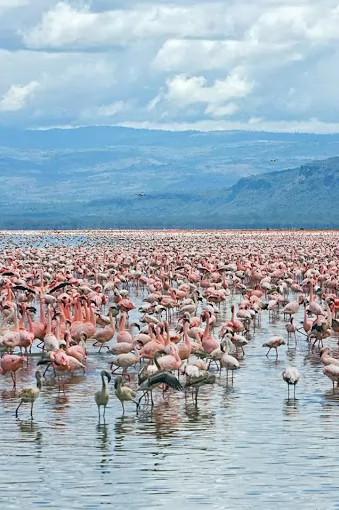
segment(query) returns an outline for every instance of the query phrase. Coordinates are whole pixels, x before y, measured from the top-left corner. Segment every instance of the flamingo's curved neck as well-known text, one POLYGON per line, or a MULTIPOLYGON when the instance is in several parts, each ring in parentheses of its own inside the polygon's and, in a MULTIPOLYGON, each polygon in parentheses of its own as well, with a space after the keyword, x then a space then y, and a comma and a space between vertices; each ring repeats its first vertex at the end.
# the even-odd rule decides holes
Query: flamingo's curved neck
POLYGON ((115 326, 112 313, 112 309, 110 309, 109 312, 110 323, 110 327, 111 327, 114 332, 115 330, 115 326))
POLYGON ((203 337, 205 338, 209 336, 209 334, 210 318, 209 313, 207 313, 206 324, 203 337))
POLYGON ((188 334, 188 321, 184 321, 183 330, 184 337, 185 343, 186 345, 190 346, 190 340, 188 334))

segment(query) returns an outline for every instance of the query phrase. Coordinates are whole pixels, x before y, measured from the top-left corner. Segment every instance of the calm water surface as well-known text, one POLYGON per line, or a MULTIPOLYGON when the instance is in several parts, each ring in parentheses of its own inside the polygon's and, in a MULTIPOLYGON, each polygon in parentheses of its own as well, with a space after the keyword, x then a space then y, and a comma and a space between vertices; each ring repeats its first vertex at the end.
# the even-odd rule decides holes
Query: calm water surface
MULTIPOLYGON (((272 334, 280 333, 286 336, 283 320, 268 323, 268 314, 264 312, 261 327, 254 331, 232 388, 226 388, 224 374, 215 386, 201 389, 197 408, 183 393, 170 393, 163 399, 161 393, 157 393, 155 407, 143 406, 137 416, 133 403, 126 403, 126 413, 123 417, 121 406, 114 394, 114 385, 110 384, 111 398, 106 414, 106 424, 99 425, 93 395, 100 383, 100 370, 109 366, 110 354, 99 354, 89 345, 88 371, 85 376, 74 377, 66 384, 65 394, 59 393, 53 376, 47 376, 35 408, 34 421, 29 420, 29 406, 22 405, 20 419, 15 419, 14 412, 18 402, 12 390, 10 377, 0 377, 0 425, 3 439, 0 451, 0 509, 35 508, 94 509, 114 506, 118 510, 139 508, 171 510, 175 508, 244 509, 254 508, 267 509, 339 509, 339 402, 337 394, 333 396, 331 382, 323 375, 318 356, 310 353, 306 339, 299 333, 297 347, 294 342, 280 348, 278 361, 265 357, 266 349, 261 346, 272 334), (287 388, 281 377, 282 369, 291 364, 298 367, 302 375, 297 391, 297 401, 287 401, 287 388)), ((20 373, 18 388, 32 383, 37 357, 29 360, 29 371, 20 373)), ((239 301, 239 295, 227 300, 219 321, 230 316, 230 303, 239 301)), ((337 339, 333 338, 328 343, 337 350, 337 339)), ((130 295, 138 303, 143 295, 130 295)), ((131 320, 137 320, 140 315, 131 313, 131 320)))

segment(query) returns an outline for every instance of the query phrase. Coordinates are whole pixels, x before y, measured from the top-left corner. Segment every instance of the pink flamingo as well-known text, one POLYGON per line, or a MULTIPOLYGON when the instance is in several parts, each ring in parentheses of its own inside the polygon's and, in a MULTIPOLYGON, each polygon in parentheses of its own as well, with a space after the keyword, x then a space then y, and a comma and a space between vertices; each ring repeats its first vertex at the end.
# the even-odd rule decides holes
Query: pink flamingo
POLYGON ((321 306, 315 301, 316 297, 317 296, 314 296, 313 290, 314 288, 313 283, 310 283, 310 302, 308 308, 311 313, 318 316, 321 315, 325 315, 325 314, 321 306))
POLYGON ((3 345, 7 348, 12 351, 14 348, 20 344, 20 335, 19 322, 17 314, 17 305, 13 302, 11 306, 13 310, 14 326, 13 330, 8 329, 3 332, 3 345))
POLYGON ((203 311, 201 315, 203 321, 206 321, 206 324, 204 332, 202 338, 202 344, 204 352, 208 353, 209 354, 219 347, 219 343, 215 338, 210 335, 210 313, 207 311, 203 311))
POLYGON ((188 336, 188 329, 189 321, 188 319, 184 319, 183 326, 184 339, 184 343, 182 343, 178 344, 178 352, 181 360, 188 360, 191 354, 192 348, 190 340, 188 336))
POLYGON ((93 345, 95 346, 96 344, 100 343, 101 345, 99 349, 99 353, 104 345, 108 350, 110 348, 104 344, 108 342, 114 337, 115 331, 115 325, 113 319, 112 313, 112 309, 110 307, 109 313, 110 321, 110 325, 104 328, 93 335, 93 337, 95 341, 93 345))
POLYGON ((288 341, 292 335, 293 333, 296 342, 296 335, 297 327, 295 323, 294 324, 294 319, 295 318, 291 317, 290 322, 285 325, 285 328, 288 334, 288 341))
POLYGON ((16 388, 16 372, 22 368, 23 364, 27 361, 26 357, 10 354, 6 354, 1 358, 0 365, 0 374, 4 375, 9 372, 11 375, 13 382, 13 387, 16 388))
POLYGON ((235 318, 235 307, 233 304, 231 307, 231 319, 229 322, 225 323, 220 333, 222 337, 224 329, 231 329, 236 333, 241 333, 245 328, 243 323, 239 320, 235 318))
POLYGON ((287 315, 291 316, 297 313, 301 304, 304 302, 304 297, 301 295, 300 294, 297 301, 291 302, 286 305, 283 310, 284 317, 287 315))
POLYGON ((158 363, 162 370, 169 370, 167 371, 175 370, 179 370, 179 369, 181 365, 182 361, 176 348, 172 343, 170 346, 170 354, 166 354, 157 359, 158 363))
MULTIPOLYGON (((65 332, 66 348, 66 354, 75 358, 81 363, 83 363, 87 358, 87 353, 85 347, 79 344, 77 345, 70 346, 71 336, 69 331, 68 330, 65 332)), ((82 333, 81 341, 84 341, 84 338, 86 338, 86 334, 82 333)))
POLYGON ((154 356, 157 351, 159 351, 164 348, 165 344, 164 340, 162 337, 158 336, 155 335, 154 324, 151 322, 148 326, 150 336, 153 337, 151 341, 144 345, 140 351, 140 359, 146 358, 147 359, 154 359, 154 356))
MULTIPOLYGON (((119 325, 117 337, 117 343, 124 342, 132 344, 133 340, 133 336, 131 332, 126 329, 125 330, 126 318, 126 314, 124 311, 121 315, 119 322, 119 325)), ((132 323, 130 327, 132 327, 136 323, 132 323)))
POLYGON ((30 348, 30 350, 34 340, 33 324, 30 316, 27 310, 26 309, 26 304, 22 302, 21 304, 22 312, 22 317, 20 321, 20 340, 18 345, 20 349, 21 353, 22 352, 22 348, 25 348, 25 352, 27 355, 27 349, 30 348), (28 332, 24 326, 24 320, 26 314, 29 326, 29 329, 28 332))
POLYGON ((306 334, 308 334, 310 331, 312 327, 313 321, 308 319, 307 314, 306 302, 304 302, 304 313, 303 320, 302 325, 303 323, 303 328, 306 334))
POLYGON ((44 300, 40 295, 40 314, 39 321, 35 321, 32 323, 34 338, 43 341, 46 331, 47 326, 46 321, 44 309, 44 304, 45 304, 44 300))

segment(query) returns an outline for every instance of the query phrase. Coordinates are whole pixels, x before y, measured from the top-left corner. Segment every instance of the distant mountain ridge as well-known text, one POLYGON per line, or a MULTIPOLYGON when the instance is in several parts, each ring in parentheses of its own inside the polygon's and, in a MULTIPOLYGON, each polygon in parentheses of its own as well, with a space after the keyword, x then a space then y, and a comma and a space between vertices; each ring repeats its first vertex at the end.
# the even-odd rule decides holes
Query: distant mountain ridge
POLYGON ((336 207, 339 190, 339 157, 329 157, 338 155, 339 135, 317 135, 245 132, 175 132, 140 130, 125 128, 94 127, 65 130, 27 131, 0 129, 0 176, 1 182, 0 229, 67 228, 262 228, 273 227, 336 228, 339 224, 339 214, 336 207))

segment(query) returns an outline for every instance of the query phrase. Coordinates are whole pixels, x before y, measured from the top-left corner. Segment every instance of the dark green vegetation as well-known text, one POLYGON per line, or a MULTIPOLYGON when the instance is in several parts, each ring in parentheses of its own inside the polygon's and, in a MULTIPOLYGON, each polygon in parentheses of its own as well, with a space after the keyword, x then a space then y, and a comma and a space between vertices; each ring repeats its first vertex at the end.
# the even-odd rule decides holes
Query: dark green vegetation
POLYGON ((0 130, 0 175, 1 181, 0 228, 197 228, 324 227, 333 228, 339 225, 337 198, 339 190, 339 158, 324 159, 338 154, 339 135, 319 135, 240 132, 220 132, 212 133, 151 131, 122 128, 95 127, 69 130, 29 131, 0 130))

